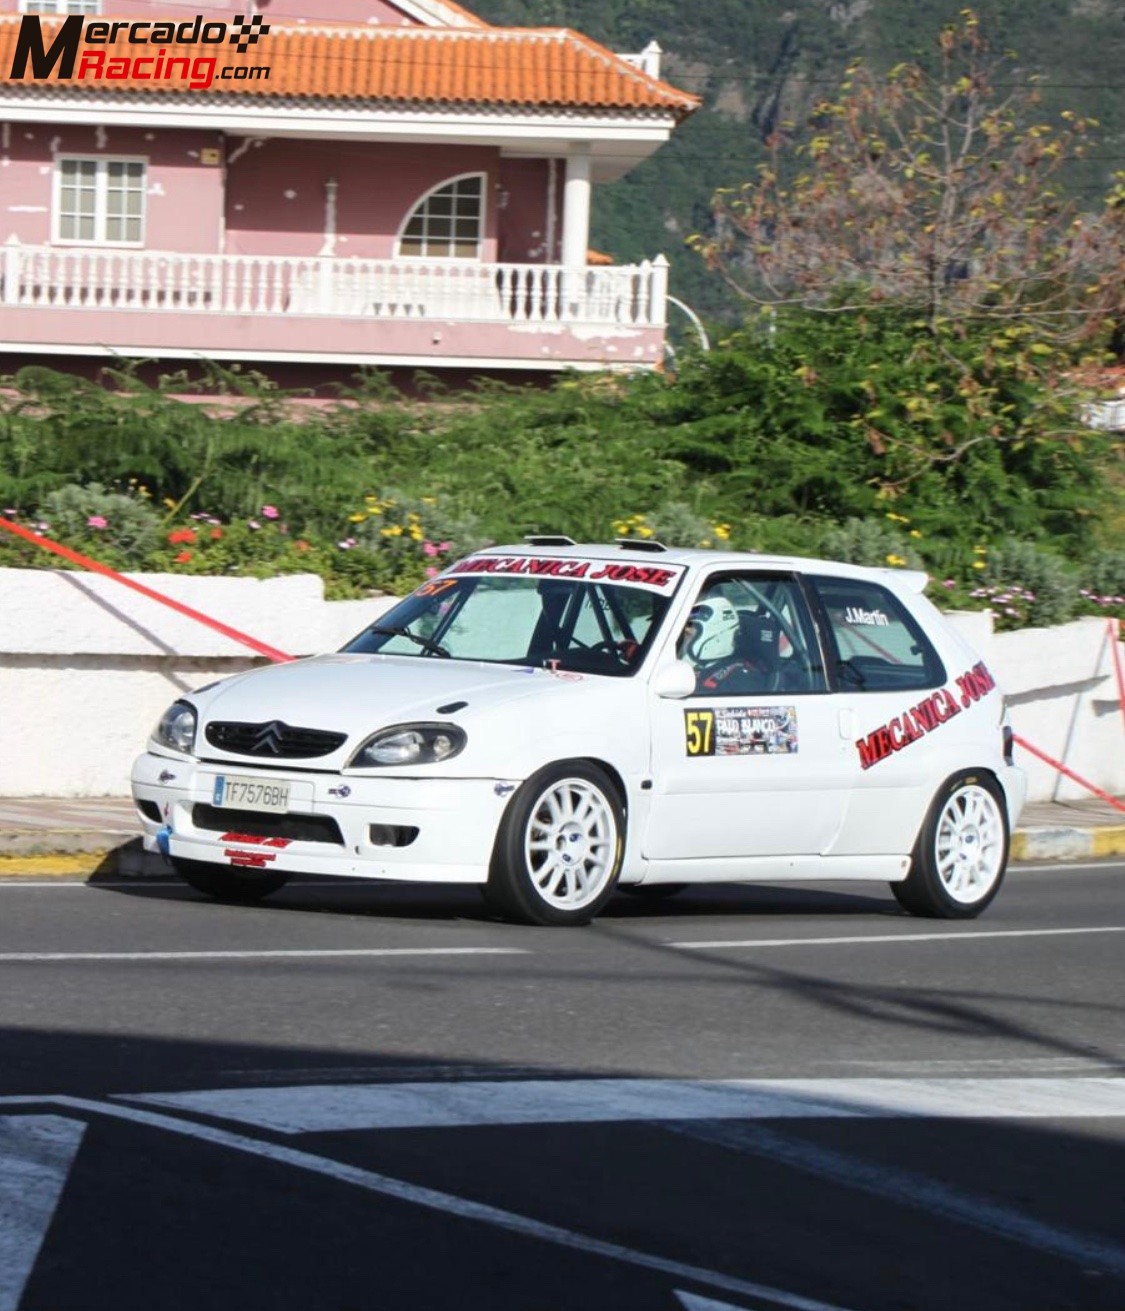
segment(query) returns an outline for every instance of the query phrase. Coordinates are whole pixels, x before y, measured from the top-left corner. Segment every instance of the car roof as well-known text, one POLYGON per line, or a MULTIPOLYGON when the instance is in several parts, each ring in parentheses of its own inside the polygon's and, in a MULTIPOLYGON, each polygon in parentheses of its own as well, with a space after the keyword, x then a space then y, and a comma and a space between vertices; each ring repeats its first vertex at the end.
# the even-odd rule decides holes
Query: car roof
POLYGON ((698 548, 667 547, 650 539, 622 539, 607 543, 575 543, 561 538, 531 537, 522 544, 502 544, 473 552, 473 556, 525 556, 532 552, 539 558, 619 559, 624 557, 635 563, 643 562, 656 566, 671 564, 685 567, 690 571, 748 567, 800 572, 815 572, 879 582, 907 592, 923 592, 929 577, 924 571, 901 568, 866 566, 817 558, 698 548))

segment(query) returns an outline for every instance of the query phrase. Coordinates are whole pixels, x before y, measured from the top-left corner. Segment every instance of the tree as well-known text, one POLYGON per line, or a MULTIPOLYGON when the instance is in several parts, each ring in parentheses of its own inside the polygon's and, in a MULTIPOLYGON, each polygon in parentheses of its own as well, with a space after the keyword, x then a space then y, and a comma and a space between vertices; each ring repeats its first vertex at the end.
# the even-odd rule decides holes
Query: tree
POLYGON ((751 302, 837 312, 889 302, 918 311, 931 329, 948 319, 1016 319, 1055 344, 1086 339, 1125 321, 1125 175, 1096 213, 1083 213, 1060 182, 1065 165, 1086 153, 1096 123, 1068 112, 1057 125, 1035 121, 1037 90, 1009 59, 994 61, 973 10, 941 31, 931 71, 917 63, 901 63, 881 79, 861 64, 852 65, 836 99, 818 106, 811 122, 811 138, 794 152, 784 132, 774 133, 756 181, 715 194, 715 233, 692 242, 731 286, 751 302), (1005 65, 1011 71, 1007 88, 993 74, 1005 65))

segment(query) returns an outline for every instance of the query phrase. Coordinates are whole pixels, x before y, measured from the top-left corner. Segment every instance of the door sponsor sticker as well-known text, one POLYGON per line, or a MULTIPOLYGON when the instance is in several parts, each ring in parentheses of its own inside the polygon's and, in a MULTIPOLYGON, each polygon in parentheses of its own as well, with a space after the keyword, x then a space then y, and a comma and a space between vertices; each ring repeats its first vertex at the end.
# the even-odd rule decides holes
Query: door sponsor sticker
POLYGON ((904 711, 856 742, 861 768, 865 771, 934 731, 995 689, 996 685, 984 662, 980 662, 955 679, 956 691, 946 687, 937 690, 909 709, 904 711))
POLYGON ((797 710, 795 706, 757 706, 753 707, 722 707, 684 710, 686 756, 697 757, 792 754, 798 751, 798 733, 797 710))

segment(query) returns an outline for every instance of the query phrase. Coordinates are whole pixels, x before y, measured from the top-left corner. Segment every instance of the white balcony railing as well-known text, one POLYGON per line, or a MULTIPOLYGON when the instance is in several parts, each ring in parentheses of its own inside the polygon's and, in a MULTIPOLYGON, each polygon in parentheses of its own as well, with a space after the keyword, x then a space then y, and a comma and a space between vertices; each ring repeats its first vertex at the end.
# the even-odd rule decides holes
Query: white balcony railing
POLYGON ((332 257, 290 257, 219 255, 22 245, 13 238, 2 248, 0 306, 221 315, 318 315, 336 318, 433 319, 533 325, 598 325, 608 327, 664 327, 668 265, 662 256, 638 265, 572 269, 551 265, 474 263, 420 259, 372 260, 332 257))

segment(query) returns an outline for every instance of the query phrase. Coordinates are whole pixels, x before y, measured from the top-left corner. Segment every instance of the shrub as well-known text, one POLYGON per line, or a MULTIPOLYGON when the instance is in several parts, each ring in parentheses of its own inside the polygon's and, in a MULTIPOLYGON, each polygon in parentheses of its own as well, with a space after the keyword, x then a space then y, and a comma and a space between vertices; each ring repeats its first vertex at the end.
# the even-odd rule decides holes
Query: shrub
POLYGON ((877 519, 861 519, 851 518, 841 525, 831 527, 821 533, 819 549, 828 558, 866 566, 922 568, 921 556, 901 530, 877 519))
POLYGON ((1081 608, 1082 599, 1078 580, 1062 560, 1029 542, 1007 540, 988 551, 978 593, 997 614, 998 626, 1011 628, 1022 625, 1045 626, 1062 623, 1075 617, 1081 608))
POLYGON ((49 524, 52 536, 75 549, 96 556, 104 555, 107 545, 117 567, 140 569, 147 564, 161 537, 160 517, 148 498, 137 489, 126 493, 106 490, 99 482, 84 485, 68 484, 46 495, 38 509, 39 520, 49 524))

